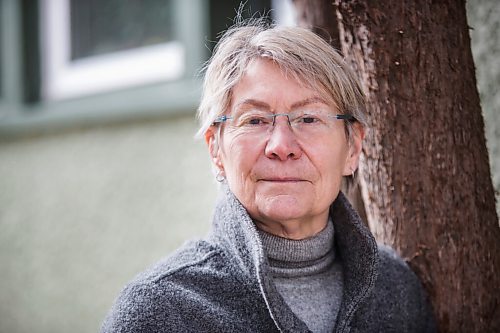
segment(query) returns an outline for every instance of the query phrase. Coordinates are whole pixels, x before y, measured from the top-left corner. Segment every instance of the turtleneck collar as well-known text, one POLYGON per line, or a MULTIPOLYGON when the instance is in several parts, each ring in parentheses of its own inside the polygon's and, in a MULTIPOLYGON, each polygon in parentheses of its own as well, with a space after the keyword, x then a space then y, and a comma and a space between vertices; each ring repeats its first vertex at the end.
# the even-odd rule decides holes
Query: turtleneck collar
POLYGON ((294 240, 288 239, 271 234, 261 230, 258 230, 260 238, 270 266, 271 274, 275 277, 296 277, 317 274, 323 272, 330 267, 335 258, 334 249, 334 229, 332 221, 330 219, 325 228, 317 234, 311 237, 300 240, 294 240))

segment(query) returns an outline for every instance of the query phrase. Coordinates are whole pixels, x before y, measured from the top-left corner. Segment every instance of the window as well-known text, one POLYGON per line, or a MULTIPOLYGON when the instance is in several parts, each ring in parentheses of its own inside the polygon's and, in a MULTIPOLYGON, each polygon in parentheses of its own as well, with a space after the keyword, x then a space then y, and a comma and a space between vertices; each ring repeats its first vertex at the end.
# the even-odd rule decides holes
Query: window
POLYGON ((0 95, 0 136, 44 131, 48 128, 85 125, 159 116, 172 113, 192 112, 196 109, 200 92, 200 78, 197 74, 209 53, 205 46, 208 27, 207 2, 198 0, 21 0, 17 1, 0 1, 0 68, 1 72, 0 95))
POLYGON ((41 21, 42 68, 41 97, 45 100, 55 100, 99 93, 157 82, 168 81, 181 78, 185 70, 185 46, 177 38, 174 27, 175 1, 163 0, 129 1, 117 0, 41 0, 41 21))

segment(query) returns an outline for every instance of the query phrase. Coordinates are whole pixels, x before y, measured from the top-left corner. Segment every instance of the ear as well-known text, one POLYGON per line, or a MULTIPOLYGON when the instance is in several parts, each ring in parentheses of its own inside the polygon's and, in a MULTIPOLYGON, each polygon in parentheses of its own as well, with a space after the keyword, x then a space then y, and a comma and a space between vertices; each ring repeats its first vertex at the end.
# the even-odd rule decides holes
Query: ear
POLYGON ((205 133, 204 138, 205 136, 205 141, 208 147, 210 156, 214 164, 218 169, 223 171, 224 169, 221 158, 220 149, 219 143, 216 135, 217 129, 216 127, 212 126, 210 127, 209 127, 205 133))
POLYGON ((365 137, 365 131, 363 126, 360 123, 356 122, 352 125, 352 137, 348 143, 349 145, 349 150, 345 165, 344 167, 343 174, 345 176, 351 175, 358 167, 360 154, 361 154, 363 141, 365 137))

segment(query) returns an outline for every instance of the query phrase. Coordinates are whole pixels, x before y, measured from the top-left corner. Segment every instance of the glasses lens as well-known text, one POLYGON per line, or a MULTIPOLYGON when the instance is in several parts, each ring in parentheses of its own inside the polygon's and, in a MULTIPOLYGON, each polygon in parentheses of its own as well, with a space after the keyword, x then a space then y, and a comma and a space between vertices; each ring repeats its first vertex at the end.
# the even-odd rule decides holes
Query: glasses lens
POLYGON ((256 110, 251 110, 249 111, 236 113, 234 116, 234 122, 231 124, 235 127, 245 129, 251 129, 260 128, 272 126, 273 122, 273 114, 264 111, 256 110))
POLYGON ((331 131, 338 121, 333 114, 326 110, 316 110, 298 111, 290 113, 286 113, 275 114, 260 110, 246 110, 242 112, 237 112, 231 116, 231 121, 226 125, 233 130, 239 131, 243 134, 260 134, 271 131, 273 126, 278 123, 278 117, 286 117, 292 129, 297 136, 304 136, 311 137, 331 131))
POLYGON ((290 121, 292 125, 298 129, 302 129, 304 130, 314 128, 319 129, 326 126, 327 128, 330 124, 332 119, 331 118, 332 115, 328 112, 319 110, 310 110, 308 111, 301 111, 295 112, 290 114, 290 121))

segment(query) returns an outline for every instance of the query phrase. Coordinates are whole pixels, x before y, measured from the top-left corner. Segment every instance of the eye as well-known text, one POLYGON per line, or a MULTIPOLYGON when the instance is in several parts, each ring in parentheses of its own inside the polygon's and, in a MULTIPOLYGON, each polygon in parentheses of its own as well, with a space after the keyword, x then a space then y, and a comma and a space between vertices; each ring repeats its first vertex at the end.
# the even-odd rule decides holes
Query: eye
POLYGON ((317 118, 313 116, 307 115, 308 116, 303 116, 302 119, 303 123, 309 124, 317 122, 318 120, 317 118))
POLYGON ((308 113, 300 116, 299 121, 300 119, 300 123, 305 124, 317 124, 322 122, 322 119, 319 114, 312 113, 308 113))
POLYGON ((254 127, 266 125, 270 123, 270 118, 264 114, 245 114, 239 117, 238 125, 241 127, 254 127))
POLYGON ((248 119, 247 123, 250 125, 256 125, 263 124, 264 122, 262 118, 258 118, 254 117, 255 118, 248 119))

